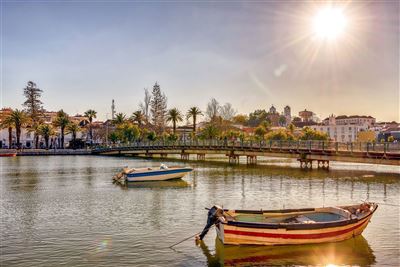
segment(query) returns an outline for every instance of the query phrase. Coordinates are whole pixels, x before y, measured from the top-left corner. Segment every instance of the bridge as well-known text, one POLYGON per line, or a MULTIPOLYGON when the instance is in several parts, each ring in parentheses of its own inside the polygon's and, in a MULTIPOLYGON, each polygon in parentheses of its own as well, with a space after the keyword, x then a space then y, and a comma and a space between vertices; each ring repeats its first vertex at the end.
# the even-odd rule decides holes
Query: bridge
POLYGON ((247 141, 242 142, 234 141, 215 140, 195 141, 160 141, 151 142, 138 142, 128 145, 117 145, 106 147, 98 147, 93 149, 91 154, 106 155, 141 156, 150 157, 157 155, 164 157, 171 155, 180 155, 181 159, 188 160, 190 155, 196 155, 198 160, 205 160, 206 155, 225 155, 228 159, 229 163, 239 163, 240 157, 245 157, 248 164, 257 164, 257 157, 278 157, 298 160, 301 168, 312 168, 313 162, 317 162, 318 168, 329 168, 329 162, 334 161, 389 165, 395 165, 400 166, 400 143, 345 143, 322 141, 259 141, 261 142, 247 141))

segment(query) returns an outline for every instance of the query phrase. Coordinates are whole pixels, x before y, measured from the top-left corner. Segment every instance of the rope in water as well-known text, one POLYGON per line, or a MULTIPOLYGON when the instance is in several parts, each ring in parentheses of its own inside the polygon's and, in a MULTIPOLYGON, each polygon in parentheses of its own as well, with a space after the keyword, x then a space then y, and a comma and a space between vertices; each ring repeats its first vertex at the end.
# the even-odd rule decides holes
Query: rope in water
MULTIPOLYGON (((185 241, 186 241, 191 238, 195 237, 195 236, 200 234, 202 232, 198 232, 200 233, 197 233, 186 238, 168 247, 169 248, 171 248, 175 246, 184 242, 185 241)), ((212 227, 214 226, 214 224, 209 227, 208 227, 207 231, 208 230, 212 227)))

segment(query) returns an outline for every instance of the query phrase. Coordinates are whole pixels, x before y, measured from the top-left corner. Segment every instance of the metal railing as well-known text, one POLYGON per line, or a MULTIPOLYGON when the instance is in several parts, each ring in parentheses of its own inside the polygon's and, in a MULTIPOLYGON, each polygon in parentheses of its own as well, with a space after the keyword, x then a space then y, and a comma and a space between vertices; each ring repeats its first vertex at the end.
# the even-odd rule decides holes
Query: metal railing
POLYGON ((360 142, 344 143, 328 141, 264 141, 245 141, 211 140, 186 140, 178 141, 159 140, 155 141, 151 141, 133 142, 129 144, 118 144, 106 146, 99 146, 93 149, 94 152, 98 152, 114 150, 124 150, 155 149, 209 149, 252 150, 256 150, 280 152, 315 152, 338 153, 355 154, 360 152, 385 154, 388 153, 400 153, 400 143, 380 143, 360 142))

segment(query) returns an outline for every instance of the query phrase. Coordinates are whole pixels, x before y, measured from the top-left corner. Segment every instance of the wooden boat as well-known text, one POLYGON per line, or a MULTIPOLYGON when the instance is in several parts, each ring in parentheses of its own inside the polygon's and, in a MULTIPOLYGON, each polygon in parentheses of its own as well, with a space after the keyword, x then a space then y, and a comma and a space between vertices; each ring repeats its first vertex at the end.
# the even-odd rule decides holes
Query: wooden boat
POLYGON ((246 244, 251 245, 281 245, 322 243, 342 241, 360 235, 366 227, 378 206, 376 203, 364 203, 357 205, 334 207, 295 209, 275 210, 225 210, 218 212, 213 211, 214 215, 209 213, 209 222, 212 221, 216 226, 218 238, 225 244, 240 245, 246 244), (210 216, 214 216, 214 218, 210 220, 210 216), (224 215, 217 217, 219 214, 224 215))
POLYGON ((136 168, 130 169, 126 168, 119 174, 117 174, 115 178, 114 176, 114 180, 123 179, 128 182, 133 182, 156 181, 162 181, 174 179, 180 179, 188 173, 194 169, 187 167, 168 167, 163 164, 158 168, 146 168, 134 169, 136 168))

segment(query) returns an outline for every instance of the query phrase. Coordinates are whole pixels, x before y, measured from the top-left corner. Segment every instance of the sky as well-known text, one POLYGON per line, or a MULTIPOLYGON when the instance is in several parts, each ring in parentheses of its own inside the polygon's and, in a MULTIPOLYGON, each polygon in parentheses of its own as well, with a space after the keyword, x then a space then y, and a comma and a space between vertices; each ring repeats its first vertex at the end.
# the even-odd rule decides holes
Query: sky
POLYGON ((305 109, 313 111, 322 119, 330 115, 372 115, 379 121, 400 121, 399 98, 399 3, 395 1, 351 1, 347 2, 307 1, 249 1, 245 2, 177 1, 33 1, 1 1, 1 107, 22 108, 24 87, 29 80, 34 81, 43 91, 42 99, 45 109, 55 111, 62 109, 72 115, 91 109, 97 110, 99 119, 111 118, 111 100, 115 99, 116 111, 130 114, 136 110, 144 95, 144 88, 152 89, 155 82, 159 83, 163 92, 168 96, 168 108, 176 107, 184 112, 192 105, 205 110, 208 100, 215 98, 222 104, 229 102, 240 113, 248 113, 256 109, 269 109, 273 104, 280 113, 287 104, 291 107, 293 116, 305 109), (319 11, 328 6, 341 9, 347 23, 341 35, 333 40, 321 39, 314 34, 314 19, 319 11))

